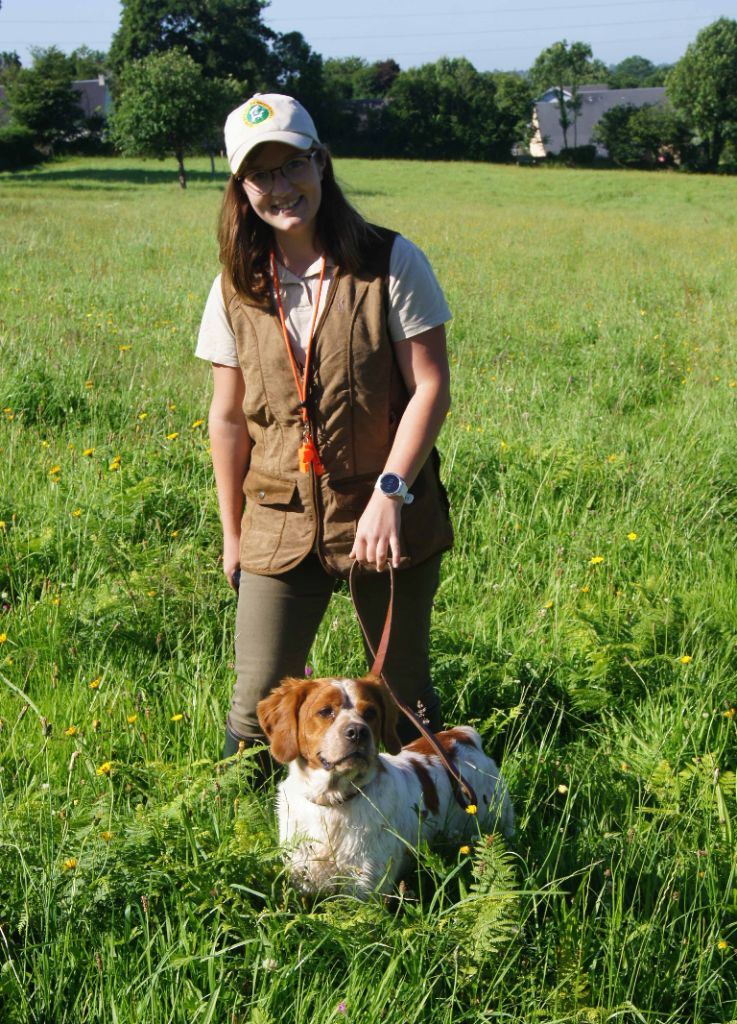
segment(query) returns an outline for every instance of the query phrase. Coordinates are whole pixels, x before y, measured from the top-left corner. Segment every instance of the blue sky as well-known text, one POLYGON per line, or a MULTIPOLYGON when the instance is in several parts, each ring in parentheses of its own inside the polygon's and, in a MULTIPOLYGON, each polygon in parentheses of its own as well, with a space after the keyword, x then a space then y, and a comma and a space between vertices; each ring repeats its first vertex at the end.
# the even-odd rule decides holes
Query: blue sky
MULTIPOLYGON (((370 60, 394 57, 404 69, 445 56, 466 56, 479 70, 527 68, 542 49, 559 39, 589 41, 597 58, 612 64, 635 52, 657 63, 677 61, 699 30, 722 15, 737 18, 737 0, 562 0, 559 5, 541 0, 466 0, 450 4, 445 0, 378 0, 353 6, 342 0, 272 0, 264 15, 265 22, 280 32, 298 30, 323 57, 358 55, 370 60)), ((84 43, 95 49, 107 49, 119 20, 119 0, 2 0, 0 15, 0 50, 17 50, 25 66, 30 64, 29 47, 56 45, 67 52, 84 43)))

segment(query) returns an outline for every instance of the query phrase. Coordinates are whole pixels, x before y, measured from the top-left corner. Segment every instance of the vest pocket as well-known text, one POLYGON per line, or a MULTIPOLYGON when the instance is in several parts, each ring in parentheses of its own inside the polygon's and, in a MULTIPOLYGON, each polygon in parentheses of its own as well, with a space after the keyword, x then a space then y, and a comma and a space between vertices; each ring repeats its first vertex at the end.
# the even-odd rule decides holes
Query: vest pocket
POLYGON ((265 506, 284 505, 292 505, 297 489, 297 482, 274 477, 256 469, 250 469, 246 476, 243 487, 247 500, 256 504, 265 506))
POLYGON ((371 497, 374 486, 381 471, 381 469, 369 473, 338 479, 331 478, 327 481, 332 501, 337 511, 344 512, 362 513, 371 497))

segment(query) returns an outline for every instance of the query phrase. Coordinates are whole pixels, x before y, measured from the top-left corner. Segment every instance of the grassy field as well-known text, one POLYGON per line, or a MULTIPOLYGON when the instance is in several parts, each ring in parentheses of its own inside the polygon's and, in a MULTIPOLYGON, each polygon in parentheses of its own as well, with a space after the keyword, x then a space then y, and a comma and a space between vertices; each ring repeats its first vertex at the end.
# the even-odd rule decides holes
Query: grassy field
MULTIPOLYGON (((440 442, 458 540, 445 564, 434 627, 433 660, 448 723, 474 722, 502 763, 519 816, 514 840, 481 841, 472 853, 422 851, 396 906, 337 898, 305 902, 288 886, 276 846, 272 795, 252 792, 248 758, 225 770, 217 764, 232 678, 234 600, 219 571, 219 529, 207 447, 208 368, 191 356, 200 313, 218 262, 214 233, 222 183, 195 160, 186 193, 167 164, 69 160, 0 180, 2 306, 0 314, 0 1014, 3 1024, 185 1024, 567 1022, 724 1022, 737 1020, 736 726, 737 684, 737 251, 737 180, 490 166, 343 161, 337 171, 367 217, 400 230, 427 250, 456 316, 449 331, 455 402, 440 442)), ((337 595, 309 660, 317 674, 362 672, 358 631, 344 592, 337 595)))

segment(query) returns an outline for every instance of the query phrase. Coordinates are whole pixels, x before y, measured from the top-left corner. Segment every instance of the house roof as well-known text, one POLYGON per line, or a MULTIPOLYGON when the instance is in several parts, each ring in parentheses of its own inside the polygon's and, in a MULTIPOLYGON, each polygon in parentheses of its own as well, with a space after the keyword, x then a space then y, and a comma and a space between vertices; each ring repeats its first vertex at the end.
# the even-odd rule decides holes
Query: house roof
MULTIPOLYGON (((667 101, 665 89, 661 87, 618 89, 602 89, 583 87, 578 91, 582 101, 580 113, 576 120, 575 133, 573 123, 568 130, 568 144, 571 148, 574 144, 579 146, 592 144, 593 129, 604 113, 616 106, 625 105, 641 106, 650 105, 664 105, 667 101)), ((536 101, 535 106, 536 120, 546 155, 559 153, 564 147, 564 140, 559 118, 559 105, 556 99, 547 101, 536 101)), ((605 148, 597 146, 598 155, 606 155, 605 148)))

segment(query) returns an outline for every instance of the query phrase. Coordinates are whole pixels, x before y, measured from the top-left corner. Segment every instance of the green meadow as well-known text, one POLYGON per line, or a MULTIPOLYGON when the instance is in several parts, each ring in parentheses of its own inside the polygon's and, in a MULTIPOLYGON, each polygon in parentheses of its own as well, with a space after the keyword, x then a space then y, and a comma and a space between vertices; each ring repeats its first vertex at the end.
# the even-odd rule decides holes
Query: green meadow
MULTIPOLYGON (((458 541, 445 563, 434 619, 433 662, 448 724, 473 722, 506 774, 519 819, 513 840, 482 836, 472 849, 417 850, 414 868, 394 900, 303 899, 288 884, 276 844, 273 792, 253 790, 249 756, 218 764, 233 674, 234 600, 219 567, 220 536, 206 431, 210 369, 192 356, 202 306, 218 266, 215 230, 225 166, 211 179, 206 161, 192 161, 190 187, 180 192, 170 163, 67 159, 26 174, 0 175, 0 602, 0 1020, 5 1024, 375 1024, 473 1024, 487 1022, 710 1024, 737 1020, 737 543, 737 181, 717 177, 431 163, 340 161, 337 173, 363 214, 414 239, 429 255, 455 315, 449 332, 454 404, 439 442, 458 541)), ((364 672, 358 631, 346 592, 338 591, 309 658, 316 674, 364 672)))

